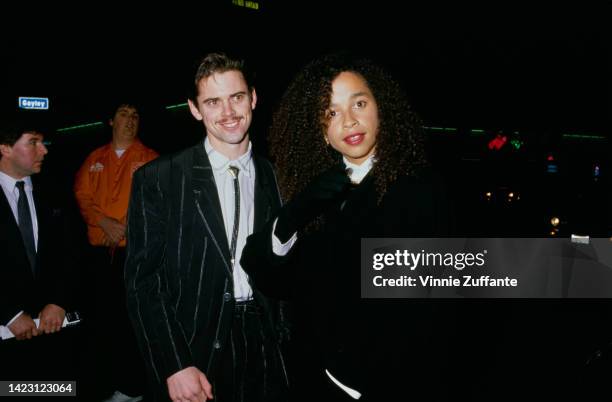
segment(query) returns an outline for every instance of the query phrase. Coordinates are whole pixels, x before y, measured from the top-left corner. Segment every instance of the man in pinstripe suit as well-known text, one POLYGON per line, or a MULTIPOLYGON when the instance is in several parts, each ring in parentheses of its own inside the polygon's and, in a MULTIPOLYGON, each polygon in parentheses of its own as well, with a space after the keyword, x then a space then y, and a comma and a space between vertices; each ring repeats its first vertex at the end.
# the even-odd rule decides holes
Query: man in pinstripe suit
POLYGON ((247 236, 262 227, 281 205, 271 164, 252 153, 248 131, 257 99, 255 89, 249 85, 242 61, 234 60, 222 54, 209 54, 203 60, 196 73, 195 90, 189 100, 189 107, 194 117, 204 123, 207 137, 195 146, 172 155, 162 157, 142 167, 134 175, 128 218, 126 277, 128 308, 152 382, 156 400, 189 401, 205 401, 214 397, 217 401, 270 401, 285 400, 287 378, 276 329, 280 328, 278 303, 266 298, 252 284, 239 262, 247 236))

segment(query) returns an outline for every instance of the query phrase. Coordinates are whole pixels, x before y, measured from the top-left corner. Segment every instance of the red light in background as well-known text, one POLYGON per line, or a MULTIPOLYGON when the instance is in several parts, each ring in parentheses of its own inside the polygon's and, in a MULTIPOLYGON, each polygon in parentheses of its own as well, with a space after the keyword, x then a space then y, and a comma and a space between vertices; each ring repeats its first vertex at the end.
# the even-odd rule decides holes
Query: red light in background
POLYGON ((506 144, 507 140, 507 136, 499 134, 497 136, 488 143, 488 148, 491 150, 499 150, 506 144))

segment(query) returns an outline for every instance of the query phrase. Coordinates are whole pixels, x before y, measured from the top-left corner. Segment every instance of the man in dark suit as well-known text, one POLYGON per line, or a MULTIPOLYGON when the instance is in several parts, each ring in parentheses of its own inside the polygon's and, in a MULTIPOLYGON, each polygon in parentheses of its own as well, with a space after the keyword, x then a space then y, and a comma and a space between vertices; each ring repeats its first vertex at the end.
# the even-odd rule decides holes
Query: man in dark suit
POLYGON ((174 155, 163 156, 139 169, 134 175, 128 218, 126 277, 129 310, 158 400, 201 401, 212 399, 234 401, 283 401, 288 380, 279 346, 277 331, 280 313, 277 303, 264 297, 251 282, 239 263, 246 236, 261 228, 281 205, 271 164, 252 153, 248 132, 257 99, 255 90, 248 82, 243 63, 221 54, 208 54, 200 65, 195 76, 195 90, 188 102, 193 117, 204 123, 207 135, 204 141, 174 155))
POLYGON ((69 241, 62 230, 66 227, 62 210, 54 207, 39 185, 34 186, 30 176, 40 172, 43 160, 48 151, 43 141, 43 134, 20 123, 9 123, 5 121, 0 128, 0 201, 0 254, 2 258, 2 268, 0 272, 0 325, 7 327, 16 339, 0 340, 0 379, 50 380, 67 364, 66 355, 62 358, 57 347, 61 335, 49 335, 60 331, 71 299, 69 268, 72 263, 69 241), (42 349, 46 352, 44 358, 40 353, 42 349), (38 326, 34 319, 40 320, 38 326))

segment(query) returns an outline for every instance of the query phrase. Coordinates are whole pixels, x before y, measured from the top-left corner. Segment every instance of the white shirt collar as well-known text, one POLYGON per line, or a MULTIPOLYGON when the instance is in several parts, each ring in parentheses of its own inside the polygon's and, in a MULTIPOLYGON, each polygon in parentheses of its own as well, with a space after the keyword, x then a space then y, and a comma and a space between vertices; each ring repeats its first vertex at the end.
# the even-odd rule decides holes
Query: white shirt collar
POLYGON ((31 178, 29 175, 21 179, 16 179, 12 177, 1 171, 0 172, 0 184, 6 189, 10 192, 15 191, 16 187, 16 183, 19 181, 25 181, 24 188, 26 190, 32 190, 33 188, 31 178))
POLYGON ((204 146, 213 170, 218 174, 227 172, 229 166, 236 166, 249 178, 253 172, 251 172, 252 146, 251 142, 249 140, 248 148, 246 152, 235 160, 231 160, 224 155, 214 149, 210 143, 209 139, 207 136, 204 141, 204 146))
POLYGON ((360 165, 354 164, 350 162, 344 157, 343 158, 344 163, 347 168, 352 170, 349 176, 352 182, 359 184, 365 177, 369 172, 373 166, 374 162, 374 155, 372 155, 360 165))

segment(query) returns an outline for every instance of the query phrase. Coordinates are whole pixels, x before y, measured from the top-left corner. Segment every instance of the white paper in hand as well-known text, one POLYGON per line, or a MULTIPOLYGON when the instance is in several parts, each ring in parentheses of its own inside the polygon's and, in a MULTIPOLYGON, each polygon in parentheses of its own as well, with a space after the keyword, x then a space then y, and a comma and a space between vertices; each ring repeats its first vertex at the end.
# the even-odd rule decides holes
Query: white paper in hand
MULTIPOLYGON (((62 324, 62 328, 75 325, 81 321, 80 316, 78 312, 74 312, 70 313, 67 313, 62 324)), ((7 326, 0 326, 0 339, 4 340, 16 337, 9 329, 7 326)), ((39 325, 39 318, 32 319, 38 328, 39 325)))

